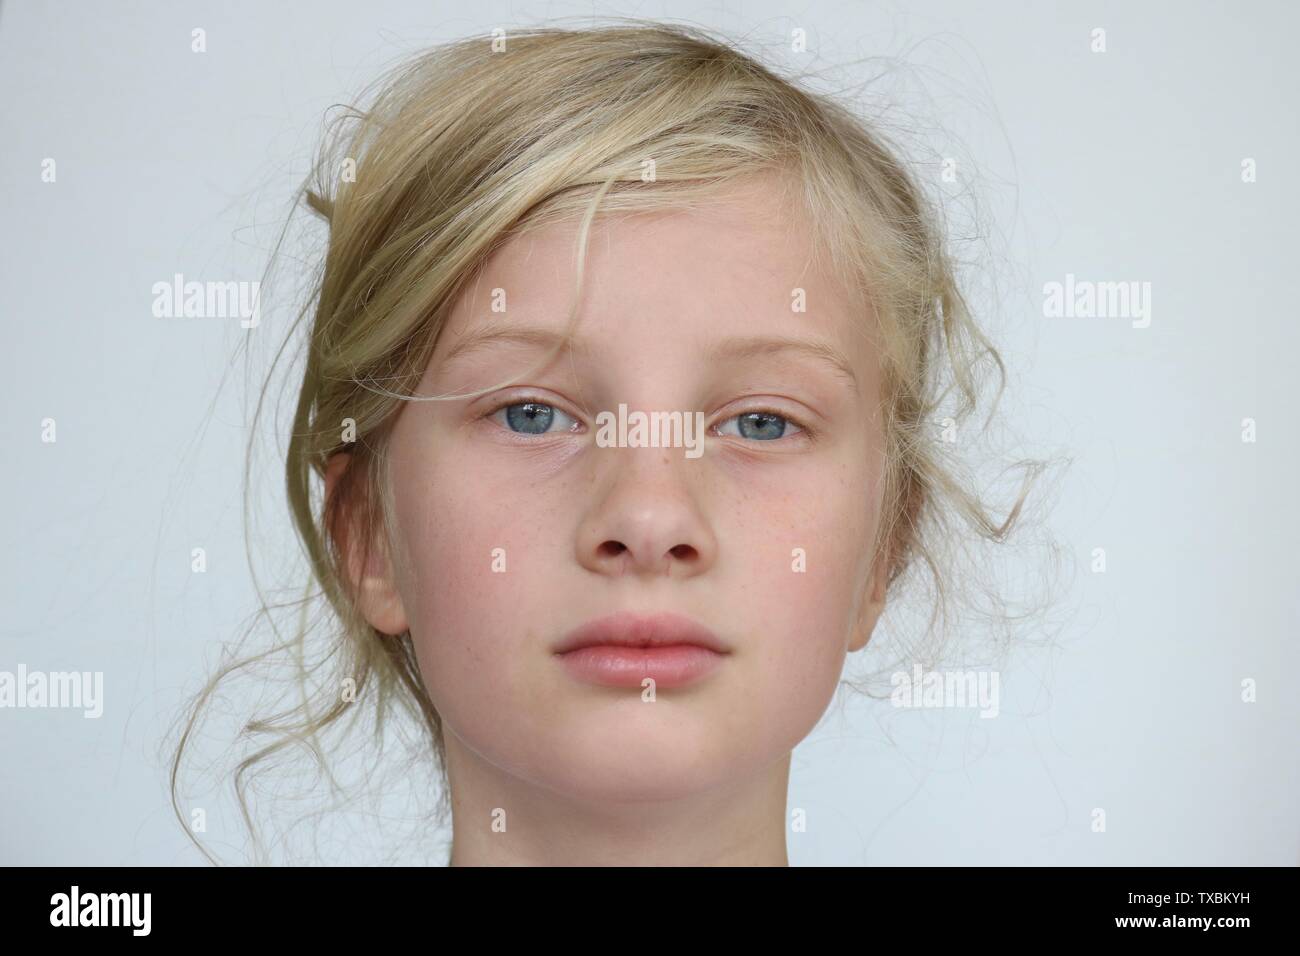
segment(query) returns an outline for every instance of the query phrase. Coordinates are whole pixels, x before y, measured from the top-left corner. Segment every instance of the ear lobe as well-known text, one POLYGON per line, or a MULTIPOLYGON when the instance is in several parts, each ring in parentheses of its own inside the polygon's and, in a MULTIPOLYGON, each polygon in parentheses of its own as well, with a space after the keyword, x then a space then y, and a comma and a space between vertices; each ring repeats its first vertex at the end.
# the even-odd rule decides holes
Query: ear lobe
MULTIPOLYGON (((358 529, 351 501, 341 501, 328 533, 336 540, 343 559, 342 573, 346 576, 359 611, 371 626, 383 634, 402 634, 408 630, 407 616, 398 591, 386 541, 363 540, 355 533, 358 529)), ((325 475, 326 516, 330 516, 329 505, 344 473, 351 462, 351 454, 340 452, 330 458, 325 475)))
POLYGON ((850 639, 848 652, 858 651, 866 646, 883 611, 886 602, 889 562, 879 556, 874 562, 868 583, 868 589, 859 615, 859 619, 850 639))

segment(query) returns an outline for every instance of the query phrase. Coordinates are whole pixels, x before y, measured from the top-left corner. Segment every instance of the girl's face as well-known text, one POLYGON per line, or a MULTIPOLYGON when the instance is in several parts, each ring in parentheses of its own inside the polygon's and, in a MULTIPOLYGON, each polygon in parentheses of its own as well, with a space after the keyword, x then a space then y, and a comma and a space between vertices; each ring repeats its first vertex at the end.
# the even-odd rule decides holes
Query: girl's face
MULTIPOLYGON (((705 212, 666 211, 594 223, 574 346, 512 385, 473 399, 406 403, 390 443, 396 562, 368 581, 361 603, 371 623, 388 634, 410 629, 426 688, 443 719, 448 750, 576 801, 665 800, 752 779, 776 766, 815 725, 833 697, 847 652, 864 646, 884 603, 884 566, 872 570, 872 543, 880 515, 882 464, 877 358, 863 318, 843 285, 807 266, 813 239, 808 223, 774 207, 772 185, 761 180, 729 193, 727 206, 705 212), (555 650, 580 625, 617 613, 683 616, 712 631, 726 652, 688 680, 632 652, 627 666, 663 676, 649 695, 637 676, 617 686, 591 680, 555 650), (637 412, 703 413, 702 454, 685 447, 611 447, 598 441, 598 412, 617 414, 637 412)), ((426 395, 470 392, 523 373, 540 360, 568 319, 574 286, 574 223, 512 240, 493 257, 450 314, 418 393, 426 395)))

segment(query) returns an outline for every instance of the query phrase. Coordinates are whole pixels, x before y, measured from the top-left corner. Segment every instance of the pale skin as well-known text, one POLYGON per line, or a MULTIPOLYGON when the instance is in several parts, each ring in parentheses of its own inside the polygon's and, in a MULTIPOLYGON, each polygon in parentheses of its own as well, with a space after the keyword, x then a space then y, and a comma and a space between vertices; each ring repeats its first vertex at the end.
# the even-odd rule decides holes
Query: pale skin
MULTIPOLYGON (((727 205, 703 212, 671 211, 594 222, 574 346, 540 369, 546 345, 504 338, 451 357, 475 333, 508 326, 560 332, 572 297, 576 223, 554 224, 502 247, 453 308, 417 394, 467 393, 528 372, 514 383, 477 398, 403 404, 390 445, 397 540, 352 548, 350 567, 364 617, 383 635, 411 631, 424 684, 443 721, 453 813, 452 865, 787 865, 787 793, 791 750, 813 729, 832 699, 848 654, 865 646, 885 605, 886 569, 872 551, 881 509, 883 465, 879 360, 866 310, 834 276, 810 265, 811 225, 773 202, 770 186, 758 178, 729 192, 727 205), (619 610, 682 613, 714 630, 732 649, 719 669, 694 685, 658 690, 652 703, 640 692, 578 682, 559 665, 551 649, 570 629, 619 610), (594 415, 624 403, 632 410, 705 412, 704 454, 688 459, 680 448, 598 448, 594 415), (734 350, 757 339, 795 340, 837 354, 852 374, 802 348, 734 350), (521 402, 544 404, 552 417, 542 432, 517 431, 521 402), (492 312, 492 289, 506 289, 507 312, 492 312), (791 309, 796 287, 806 293, 806 312, 791 309), (806 556, 806 571, 795 571, 797 548, 806 556), (752 411, 780 417, 742 420, 752 411)), ((333 459, 327 489, 347 462, 333 459)))

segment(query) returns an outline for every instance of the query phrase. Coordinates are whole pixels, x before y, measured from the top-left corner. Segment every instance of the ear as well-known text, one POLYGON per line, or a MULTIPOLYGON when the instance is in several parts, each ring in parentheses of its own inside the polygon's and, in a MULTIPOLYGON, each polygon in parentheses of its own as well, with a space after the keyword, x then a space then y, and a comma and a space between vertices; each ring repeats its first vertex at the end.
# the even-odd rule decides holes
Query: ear
POLYGON ((867 592, 848 646, 848 652, 858 651, 866 646, 885 607, 889 567, 890 563, 886 553, 877 554, 870 573, 867 592))
MULTIPOLYGON (((381 540, 361 540, 357 517, 353 512, 353 501, 342 504, 331 531, 345 559, 342 571, 347 577, 361 614, 379 633, 397 635, 408 631, 407 614, 398 592, 387 540, 381 533, 376 536, 381 540)), ((331 501, 340 479, 351 462, 351 454, 339 452, 329 459, 325 476, 326 503, 331 501)))

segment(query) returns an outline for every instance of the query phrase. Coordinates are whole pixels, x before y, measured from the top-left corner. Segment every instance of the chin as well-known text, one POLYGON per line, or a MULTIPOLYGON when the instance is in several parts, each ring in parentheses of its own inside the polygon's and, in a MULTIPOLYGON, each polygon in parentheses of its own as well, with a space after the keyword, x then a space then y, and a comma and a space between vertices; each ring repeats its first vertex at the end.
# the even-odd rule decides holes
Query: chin
POLYGON ((703 734, 684 734, 680 726, 663 726, 652 732, 643 730, 639 736, 618 733, 618 728, 606 726, 601 733, 567 735, 558 743, 559 756, 545 767, 531 767, 524 774, 547 788, 592 804, 647 801, 670 801, 709 791, 735 779, 741 768, 728 765, 727 758, 736 758, 715 730, 705 729, 703 734))

